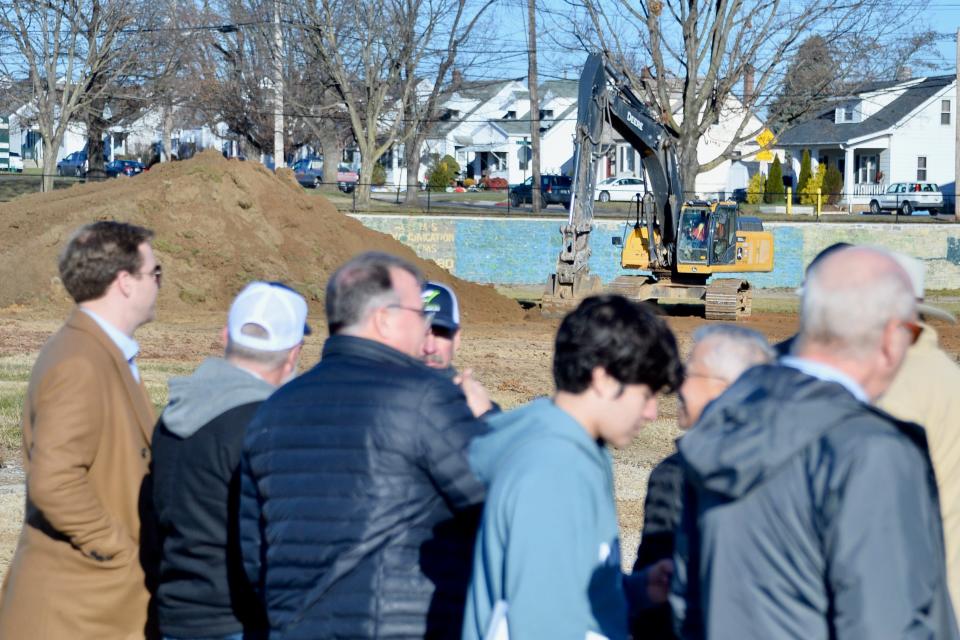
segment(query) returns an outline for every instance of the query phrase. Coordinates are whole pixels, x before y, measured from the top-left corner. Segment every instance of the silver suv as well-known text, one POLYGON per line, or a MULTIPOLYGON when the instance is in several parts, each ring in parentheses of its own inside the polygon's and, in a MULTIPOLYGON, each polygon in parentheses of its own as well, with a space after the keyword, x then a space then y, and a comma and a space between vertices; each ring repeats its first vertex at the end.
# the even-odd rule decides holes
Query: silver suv
POLYGON ((937 213, 943 206, 943 196, 937 184, 930 182, 901 182, 891 184, 883 194, 879 195, 870 202, 870 213, 878 214, 886 210, 898 210, 904 215, 911 215, 914 210, 926 210, 933 214, 937 213))

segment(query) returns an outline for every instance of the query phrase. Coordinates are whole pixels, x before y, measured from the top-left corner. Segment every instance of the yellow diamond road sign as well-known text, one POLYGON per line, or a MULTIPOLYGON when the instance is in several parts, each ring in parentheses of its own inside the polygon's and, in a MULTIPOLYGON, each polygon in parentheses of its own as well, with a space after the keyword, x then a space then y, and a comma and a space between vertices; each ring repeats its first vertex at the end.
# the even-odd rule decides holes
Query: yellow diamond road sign
POLYGON ((762 149, 756 155, 755 159, 758 161, 771 162, 775 156, 769 147, 774 141, 774 134, 768 129, 763 129, 755 139, 755 140, 762 149))

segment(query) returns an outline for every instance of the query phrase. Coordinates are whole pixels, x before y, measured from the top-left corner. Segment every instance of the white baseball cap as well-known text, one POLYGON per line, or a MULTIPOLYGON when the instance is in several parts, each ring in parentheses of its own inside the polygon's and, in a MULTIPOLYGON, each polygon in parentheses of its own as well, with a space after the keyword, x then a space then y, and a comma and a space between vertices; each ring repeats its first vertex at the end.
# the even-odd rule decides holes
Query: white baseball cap
POLYGON ((924 301, 925 291, 925 265, 919 259, 897 252, 893 252, 893 256, 909 277, 917 302, 917 311, 922 315, 928 316, 956 324, 958 319, 948 311, 929 304, 924 301))
POLYGON ((306 324, 307 306, 305 299, 293 289, 281 283, 256 281, 249 284, 239 293, 232 303, 228 317, 228 336, 233 343, 248 348, 261 351, 280 351, 292 348, 303 341, 304 336, 311 333, 310 327, 306 324), (266 338, 242 333, 242 327, 252 324, 259 326, 266 332, 266 338))

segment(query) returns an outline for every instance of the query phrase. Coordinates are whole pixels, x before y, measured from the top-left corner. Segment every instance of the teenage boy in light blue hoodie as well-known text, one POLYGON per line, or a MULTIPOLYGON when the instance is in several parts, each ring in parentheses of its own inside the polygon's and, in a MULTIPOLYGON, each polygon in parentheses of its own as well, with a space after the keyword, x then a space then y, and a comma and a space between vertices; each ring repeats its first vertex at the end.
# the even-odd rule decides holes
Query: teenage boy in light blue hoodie
POLYGON ((665 323, 644 306, 619 296, 605 295, 587 299, 563 320, 556 338, 553 368, 556 392, 552 398, 544 398, 490 420, 493 432, 473 442, 470 452, 471 468, 490 487, 475 548, 473 575, 468 595, 463 637, 467 640, 545 638, 558 639, 627 638, 628 606, 639 606, 658 587, 665 593, 669 576, 662 567, 625 581, 622 575, 611 456, 606 445, 626 447, 646 423, 656 418, 659 391, 677 389, 683 373, 674 337, 665 323))

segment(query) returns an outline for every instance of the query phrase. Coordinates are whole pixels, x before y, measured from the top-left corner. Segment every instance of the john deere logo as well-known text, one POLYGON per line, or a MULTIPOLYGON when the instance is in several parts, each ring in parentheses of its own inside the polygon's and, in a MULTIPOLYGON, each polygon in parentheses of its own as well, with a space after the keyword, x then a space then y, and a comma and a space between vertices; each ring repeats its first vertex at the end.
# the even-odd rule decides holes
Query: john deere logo
POLYGON ((628 122, 635 126, 637 128, 642 131, 643 129, 643 123, 638 120, 632 113, 628 111, 627 114, 627 118, 628 122))

